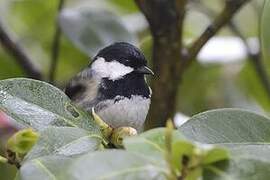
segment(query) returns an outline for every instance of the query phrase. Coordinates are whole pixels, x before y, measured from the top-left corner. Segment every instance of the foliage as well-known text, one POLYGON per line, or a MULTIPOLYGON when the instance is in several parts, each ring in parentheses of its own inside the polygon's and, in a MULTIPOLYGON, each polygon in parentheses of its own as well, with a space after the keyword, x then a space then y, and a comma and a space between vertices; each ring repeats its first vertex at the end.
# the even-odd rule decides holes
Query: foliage
POLYGON ((21 167, 17 174, 17 179, 115 179, 172 179, 181 178, 193 180, 202 177, 206 179, 262 179, 270 175, 269 166, 269 139, 270 119, 251 112, 235 109, 223 109, 205 112, 194 116, 177 130, 173 129, 171 125, 166 128, 153 129, 136 136, 125 138, 123 143, 124 149, 105 149, 102 144, 104 136, 100 133, 98 125, 87 113, 70 104, 70 100, 58 89, 44 82, 29 79, 20 78, 16 79, 9 79, 0 81, 0 109, 5 111, 16 122, 23 127, 30 127, 36 129, 39 134, 39 139, 30 151, 28 146, 21 146, 21 142, 31 142, 35 134, 30 130, 23 130, 19 132, 9 140, 8 147, 12 147, 13 151, 27 153, 23 159, 17 159, 21 167), (37 120, 42 118, 42 122, 37 120))
MULTIPOLYGON (((221 109, 202 113, 194 116, 177 130, 160 128, 151 130, 134 137, 125 138, 123 143, 124 149, 106 149, 106 138, 99 126, 89 114, 73 105, 66 95, 58 89, 46 83, 27 79, 9 79, 0 81, 0 109, 9 115, 21 128, 31 128, 38 132, 39 138, 33 148, 29 150, 32 145, 26 137, 27 146, 20 146, 20 136, 18 141, 17 137, 23 134, 24 130, 10 139, 7 148, 15 152, 15 157, 22 166, 17 173, 17 179, 130 179, 196 179, 200 177, 204 179, 268 179, 270 172, 269 136, 270 122, 269 118, 250 112, 237 109, 221 109), (16 157, 16 153, 27 153, 24 157, 16 157)), ((57 18, 56 1, 29 0, 25 1, 12 1, 2 0, 0 4, 1 16, 5 25, 11 29, 15 39, 33 57, 34 63, 42 67, 42 73, 47 77, 50 61, 51 45, 55 25, 58 20, 64 34, 60 46, 60 54, 57 72, 57 80, 60 87, 68 79, 88 63, 87 55, 93 56, 98 49, 113 41, 126 41, 134 43, 139 42, 149 61, 152 53, 152 47, 150 35, 145 26, 143 31, 137 34, 130 32, 121 19, 140 11, 135 4, 127 1, 113 0, 108 1, 109 6, 105 6, 64 9, 57 18)), ((222 66, 213 65, 203 65, 196 62, 183 77, 183 83, 180 88, 177 108, 190 115, 209 108, 233 105, 224 100, 228 92, 224 92, 223 75, 222 66)), ((255 99, 265 110, 269 110, 269 101, 259 79, 250 65, 245 62, 239 76, 239 83, 246 94, 255 99)), ((190 6, 184 30, 184 36, 190 38, 198 36, 210 20, 190 6)), ((14 59, 0 48, 0 79, 25 75, 22 68, 18 66, 14 59)), ((260 27, 261 31, 262 54, 267 67, 269 64, 269 1, 265 0, 260 27)), ((254 8, 250 5, 239 14, 236 18, 241 30, 248 36, 254 36, 258 32, 250 19, 254 17, 254 8)), ((202 0, 205 4, 216 11, 221 8, 221 1, 211 0, 202 0)), ((223 35, 230 35, 227 29, 219 34, 223 35)))

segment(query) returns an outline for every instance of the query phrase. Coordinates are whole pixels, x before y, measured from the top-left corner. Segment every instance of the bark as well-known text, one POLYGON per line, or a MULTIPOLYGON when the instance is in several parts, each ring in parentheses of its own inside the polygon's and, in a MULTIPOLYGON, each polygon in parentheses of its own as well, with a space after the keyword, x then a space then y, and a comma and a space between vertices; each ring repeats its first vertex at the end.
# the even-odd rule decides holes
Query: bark
POLYGON ((153 69, 155 73, 155 77, 152 81, 151 86, 153 92, 151 106, 145 126, 146 129, 157 127, 164 126, 168 117, 173 117, 176 105, 177 85, 179 82, 179 72, 181 64, 181 55, 180 51, 182 47, 182 22, 184 15, 184 9, 185 1, 163 0, 149 0, 145 1, 141 0, 136 0, 137 4, 145 15, 149 23, 151 32, 153 37, 153 69))

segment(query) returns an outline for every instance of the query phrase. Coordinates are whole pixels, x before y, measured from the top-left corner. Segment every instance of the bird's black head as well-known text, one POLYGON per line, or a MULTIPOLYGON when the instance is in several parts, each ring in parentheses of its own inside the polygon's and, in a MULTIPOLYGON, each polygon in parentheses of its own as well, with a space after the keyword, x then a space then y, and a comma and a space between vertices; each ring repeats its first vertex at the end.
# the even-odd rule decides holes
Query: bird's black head
POLYGON ((101 50, 99 52, 94 59, 90 66, 93 71, 102 78, 103 84, 100 90, 106 97, 110 99, 120 95, 126 97, 130 97, 133 95, 141 95, 145 97, 149 97, 150 93, 149 89, 145 81, 144 76, 146 74, 153 74, 150 68, 147 67, 147 62, 144 56, 139 49, 132 45, 128 43, 123 42, 119 42, 108 46, 101 50))
POLYGON ((103 48, 105 49, 100 50, 96 57, 103 57, 107 62, 116 61, 120 62, 120 63, 133 68, 137 68, 141 66, 146 66, 147 64, 147 62, 144 56, 137 47, 125 42, 118 42, 103 48))
POLYGON ((140 51, 139 49, 132 45, 128 43, 123 42, 119 42, 108 46, 98 52, 90 66, 98 74, 103 78, 109 78, 107 79, 115 80, 120 79, 129 74, 132 74, 140 76, 146 74, 153 74, 153 73, 150 68, 147 67, 147 62, 144 56, 140 51))

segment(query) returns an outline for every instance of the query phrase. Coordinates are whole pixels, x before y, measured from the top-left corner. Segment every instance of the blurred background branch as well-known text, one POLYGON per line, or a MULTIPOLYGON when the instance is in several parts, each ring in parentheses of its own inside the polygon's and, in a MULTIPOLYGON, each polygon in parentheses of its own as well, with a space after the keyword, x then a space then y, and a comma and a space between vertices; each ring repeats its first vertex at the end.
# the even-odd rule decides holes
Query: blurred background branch
MULTIPOLYGON (((51 64, 49 70, 49 82, 53 84, 54 84, 56 71, 60 50, 60 49, 61 31, 59 23, 58 16, 56 16, 55 28, 55 32, 53 38, 51 54, 51 64)), ((57 14, 59 14, 62 9, 64 5, 65 0, 59 0, 59 2, 57 10, 57 14)))
POLYGON ((194 41, 188 50, 188 60, 186 61, 188 64, 192 62, 196 57, 200 51, 203 46, 223 27, 228 23, 230 22, 232 18, 239 9, 246 3, 251 0, 225 0, 225 6, 223 10, 222 11, 206 29, 197 40, 194 41))
POLYGON ((17 62, 24 70, 28 77, 36 79, 43 79, 41 72, 33 63, 33 62, 30 58, 23 50, 11 37, 4 27, 1 21, 0 24, 0 41, 1 43, 3 48, 5 48, 8 53, 14 57, 17 62))
MULTIPOLYGON (((260 44, 262 43, 259 43, 259 46, 257 50, 254 50, 252 49, 247 41, 247 39, 245 36, 237 26, 237 25, 232 19, 228 22, 228 26, 231 31, 238 37, 240 38, 245 46, 246 51, 250 61, 252 63, 255 70, 261 82, 263 87, 264 87, 270 101, 270 83, 268 75, 263 63, 261 55, 261 49, 260 44)), ((206 6, 202 3, 194 3, 194 5, 196 8, 197 9, 206 15, 211 19, 216 16, 216 13, 211 9, 206 6)), ((259 10, 259 8, 257 4, 253 1, 251 4, 256 11, 257 13, 259 10)))

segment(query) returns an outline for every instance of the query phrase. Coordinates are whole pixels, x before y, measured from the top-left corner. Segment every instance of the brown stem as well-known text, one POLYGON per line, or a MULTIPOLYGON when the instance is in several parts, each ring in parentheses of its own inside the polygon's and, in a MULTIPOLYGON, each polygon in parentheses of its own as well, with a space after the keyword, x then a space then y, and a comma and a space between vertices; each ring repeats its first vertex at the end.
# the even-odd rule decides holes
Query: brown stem
MULTIPOLYGON (((54 83, 55 79, 56 71, 58 60, 60 48, 61 32, 61 30, 58 21, 56 21, 56 27, 55 32, 53 38, 51 53, 51 62, 49 76, 49 82, 54 83)), ((57 15, 61 11, 64 5, 64 0, 59 0, 57 15)))
POLYGON ((28 77, 36 79, 42 79, 42 75, 40 70, 36 68, 32 61, 30 58, 23 50, 19 45, 15 43, 15 42, 10 36, 6 30, 1 22, 0 23, 0 41, 3 47, 8 53, 14 57, 17 62, 23 69, 27 75, 28 77))
POLYGON ((145 129, 148 129, 156 127, 164 126, 168 117, 173 117, 175 111, 177 90, 177 85, 179 81, 179 70, 182 63, 178 60, 182 58, 179 50, 182 48, 182 25, 184 17, 186 0, 135 0, 138 6, 144 14, 150 26, 151 33, 153 37, 153 53, 152 57, 153 61, 153 69, 155 73, 155 78, 151 82, 151 86, 153 93, 150 110, 148 116, 145 127, 145 129))
POLYGON ((12 150, 7 150, 6 152, 8 161, 6 162, 12 165, 14 165, 18 168, 16 169, 20 169, 21 166, 20 161, 19 159, 18 161, 18 157, 15 152, 11 151, 12 150))

